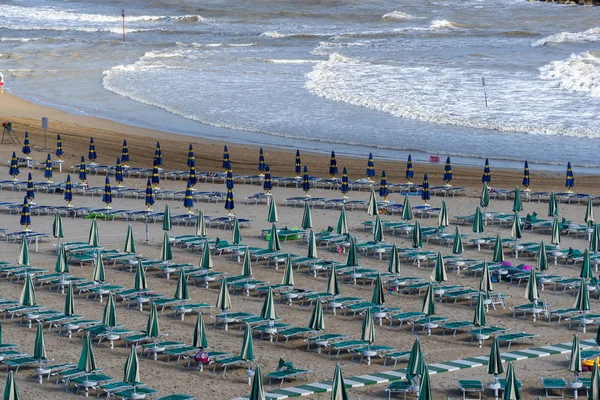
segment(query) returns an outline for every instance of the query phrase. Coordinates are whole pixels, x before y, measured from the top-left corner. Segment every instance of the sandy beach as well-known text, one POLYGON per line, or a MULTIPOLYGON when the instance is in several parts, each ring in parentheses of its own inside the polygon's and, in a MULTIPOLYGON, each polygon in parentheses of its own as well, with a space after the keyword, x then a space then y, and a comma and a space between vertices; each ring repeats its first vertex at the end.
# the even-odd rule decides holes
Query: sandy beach
MULTIPOLYGON (((48 152, 54 152, 56 134, 60 134, 65 152, 63 173, 54 172, 54 182, 64 181, 71 166, 78 164, 81 155, 87 155, 89 139, 93 135, 99 164, 113 164, 120 153, 123 138, 128 142, 132 167, 151 167, 156 140, 161 142, 165 170, 186 170, 188 143, 194 144, 197 171, 221 171, 223 145, 228 144, 234 174, 257 174, 258 148, 213 141, 125 125, 91 117, 78 116, 34 104, 13 95, 1 94, 0 99, 0 119, 12 121, 21 141, 25 130, 29 132, 35 160, 43 160, 48 152), (46 150, 40 120, 42 116, 50 118, 46 150)), ((182 393, 208 399, 233 398, 250 394, 244 368, 234 368, 224 376, 212 373, 212 366, 201 372, 167 360, 164 355, 157 360, 141 359, 141 380, 161 394, 182 393)), ((331 379, 336 363, 340 363, 347 378, 391 369, 376 358, 370 366, 350 361, 350 354, 341 354, 339 358, 307 351, 304 340, 294 339, 285 344, 254 338, 254 353, 264 373, 274 371, 280 358, 293 361, 297 368, 310 369, 309 383, 331 379)), ((383 326, 377 326, 375 343, 389 345, 399 350, 409 350, 416 336, 421 340, 427 364, 489 354, 489 340, 480 350, 469 334, 442 335, 438 329, 430 336, 412 333, 410 325, 392 329, 384 320, 383 326)), ((576 331, 568 328, 568 322, 512 318, 511 306, 526 303, 525 285, 496 283, 495 291, 507 294, 506 309, 489 310, 487 324, 507 327, 510 332, 536 333, 535 346, 569 342, 576 331)), ((536 398, 544 393, 539 377, 570 377, 564 355, 540 359, 514 362, 518 377, 523 383, 523 398, 536 398)), ((267 247, 261 231, 269 228, 266 204, 247 205, 243 198, 262 191, 260 186, 235 184, 236 216, 254 221, 242 230, 243 242, 250 246, 267 247)), ((446 201, 450 217, 472 214, 479 202, 482 169, 455 167, 453 185, 468 188, 466 194, 451 198, 433 197, 429 203, 436 208, 446 201)), ((483 367, 432 376, 434 399, 459 398, 461 394, 456 382, 460 379, 491 380, 483 367)), ((22 398, 77 398, 73 393, 64 394, 64 386, 48 382, 38 385, 30 368, 18 371, 17 380, 22 398)), ((70 340, 53 330, 46 333, 47 353, 56 363, 77 362, 83 344, 79 333, 70 340)), ((104 373, 118 380, 122 379, 122 369, 129 350, 118 340, 113 351, 104 342, 94 347, 97 363, 104 373)), ((213 328, 213 317, 205 316, 209 348, 238 355, 244 330, 213 328)), ((191 343, 195 317, 188 315, 182 323, 170 309, 159 315, 160 327, 170 340, 191 343)), ((301 188, 274 187, 279 214, 278 227, 298 227, 302 218, 302 207, 286 207, 282 199, 302 195, 301 188)), ((132 224, 139 255, 158 258, 163 235, 160 222, 150 225, 150 243, 145 245, 145 225, 139 221, 132 224)), ((7 318, 2 325, 4 342, 20 344, 23 351, 31 353, 36 331, 7 318)), ((113 221, 99 221, 101 244, 105 249, 122 249, 128 222, 117 219, 113 221)), ((326 333, 346 333, 351 339, 359 339, 362 317, 335 315, 325 312, 326 333)), ((265 157, 274 176, 293 176, 294 152, 265 147, 265 157)), ((536 191, 564 191, 564 174, 531 170, 532 189, 536 191)), ((133 331, 145 330, 149 307, 141 311, 117 304, 117 320, 133 331)), ((281 321, 296 326, 305 326, 310 318, 311 308, 277 303, 276 308, 281 321)), ((457 320, 473 320, 473 308, 464 302, 437 303, 437 314, 457 320)), ((385 170, 390 183, 404 183, 405 160, 378 160, 374 153, 378 181, 381 170, 385 170)), ((512 189, 521 185, 522 170, 496 170, 492 164, 492 188, 512 189)), ((31 254, 31 265, 53 271, 56 259, 54 238, 31 254)), ((421 311, 422 296, 386 292, 386 305, 409 311, 421 311)), ((372 232, 363 229, 362 222, 373 219, 362 209, 348 210, 350 233, 362 241, 372 240, 372 232)), ((64 218, 65 241, 86 241, 91 220, 64 218)), ((327 177, 329 154, 302 153, 302 161, 314 176, 327 177)), ((573 291, 554 291, 550 284, 541 294, 553 309, 573 307, 573 291)), ((296 272, 295 287, 323 292, 328 282, 324 276, 314 277, 304 268, 296 272)), ((315 233, 337 224, 340 211, 315 207, 312 211, 315 233)), ((148 271, 148 285, 158 293, 172 296, 178 278, 164 279, 156 269, 148 271)), ((431 185, 442 185, 443 161, 439 164, 415 164, 415 183, 420 183, 424 173, 428 173, 431 185)), ((76 296, 75 311, 87 319, 100 319, 104 304, 76 296)), ((264 297, 232 295, 233 310, 259 313, 264 297)), ((215 304, 219 288, 214 284, 209 288, 189 285, 192 302, 215 304)), ((366 160, 337 155, 338 167, 347 166, 351 180, 364 177, 366 160)), ((43 287, 37 290, 37 301, 50 309, 63 310, 64 296, 43 287)), ((598 177, 578 175, 575 170, 575 192, 599 196, 598 177)), ((276 270, 261 262, 254 265, 254 277, 273 283, 281 283, 283 268, 276 270)), ((384 384, 350 390, 350 399, 387 398, 384 384)), ((132 288, 134 274, 107 265, 107 282, 132 288)), ((576 223, 584 223, 585 203, 559 205, 561 216, 576 223)), ((215 257, 215 270, 238 276, 242 266, 236 259, 224 255, 215 257)), ((342 295, 371 299, 372 288, 368 285, 342 283, 342 295)), ((450 271, 447 284, 477 288, 480 278, 450 271)), ((0 279, 2 298, 18 300, 23 284, 0 279)), ((485 247, 479 251, 465 241, 464 259, 492 260, 492 250, 485 247)), ((201 255, 174 246, 174 262, 197 265, 201 255)), ((430 279, 431 269, 402 262, 402 275, 430 279)), ((208 217, 226 215, 222 203, 195 203, 194 211, 202 210, 208 217)), ((112 208, 143 210, 144 199, 113 198, 112 208)), ((51 234, 53 216, 33 215, 32 229, 51 234)), ((306 255, 306 244, 298 240, 282 241, 282 253, 306 255)), ((562 238, 561 249, 584 249, 589 242, 573 234, 562 238)), ((100 197, 75 195, 73 204, 78 207, 104 207, 100 197)), ((61 195, 38 192, 35 201, 40 205, 65 205, 61 195)), ((578 277, 580 265, 550 266, 550 273, 563 276, 578 277)), ((386 272, 388 261, 360 255, 360 265, 386 272)), ((510 237, 510 225, 488 224, 485 231, 486 236, 510 237)), ((525 202, 522 216, 535 212, 546 218, 547 202, 525 202)), ((157 200, 154 209, 161 212, 168 203, 174 215, 186 212, 181 201, 157 200)), ((2 261, 14 261, 20 244, 1 242, 2 261)), ((18 230, 19 215, 1 212, 0 227, 18 230)), ((20 145, 1 144, 0 162, 6 166, 13 151, 20 155, 20 145)), ((550 241, 550 232, 525 231, 523 242, 550 241)), ((411 246, 410 238, 386 232, 385 241, 406 248, 411 246)), ((495 212, 511 213, 512 201, 492 200, 489 209, 495 212)), ((344 262, 346 255, 320 247, 318 257, 344 262)), ((24 193, 3 189, 2 201, 21 203, 24 193)), ((92 271, 90 266, 71 265, 71 274, 90 279, 92 271)), ((514 264, 536 265, 533 258, 516 258, 506 247, 505 258, 514 264)), ((184 190, 186 181, 163 180, 161 190, 184 190)), ((340 192, 313 188, 312 197, 340 198, 340 192)), ((231 240, 231 231, 214 228, 208 230, 209 237, 231 240)), ((194 234, 194 226, 173 226, 170 236, 194 234)), ((196 188, 203 191, 224 191, 224 185, 200 182, 196 188)), ((451 248, 427 242, 423 250, 451 254, 451 248)), ((126 187, 145 188, 145 179, 130 178, 125 180, 126 187)), ((101 175, 89 175, 89 186, 103 186, 105 177, 101 175)), ((437 217, 418 219, 423 227, 437 227, 437 217)), ((368 200, 369 191, 350 192, 352 200, 368 200)), ((597 328, 588 328, 582 339, 593 339, 597 328)), ((388 197, 391 201, 401 203, 404 196, 395 192, 388 197)), ((534 347, 529 343, 514 343, 512 350, 534 347)), ((400 221, 400 215, 382 215, 384 221, 400 221)), ((43 181, 42 170, 33 170, 34 181, 43 181)), ((469 224, 460 227, 462 234, 474 235, 469 224)), ((598 299, 592 297, 592 311, 598 310, 598 299)), ((8 168, 4 168, 0 178, 9 179, 8 168)), ((27 168, 21 168, 20 180, 26 179, 27 168)), ((7 376, 4 369, 0 374, 0 382, 7 376)), ((420 204, 420 199, 413 197, 413 206, 420 204)), ((266 390, 279 388, 274 382, 266 390)), ((326 394, 311 397, 325 400, 326 394)), ((454 232, 452 221, 447 231, 454 232)))

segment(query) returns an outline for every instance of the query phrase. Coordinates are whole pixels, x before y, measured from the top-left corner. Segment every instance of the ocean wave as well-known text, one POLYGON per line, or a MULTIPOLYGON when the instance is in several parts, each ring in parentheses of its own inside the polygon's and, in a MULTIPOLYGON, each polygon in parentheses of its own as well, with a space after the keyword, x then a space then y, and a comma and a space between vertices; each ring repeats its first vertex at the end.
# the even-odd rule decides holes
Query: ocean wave
POLYGON ((37 41, 41 39, 41 38, 38 37, 34 38, 17 38, 5 37, 1 37, 0 40, 0 42, 20 42, 24 43, 26 42, 37 41))
POLYGON ((532 43, 532 46, 535 47, 544 46, 550 43, 563 43, 567 42, 572 43, 576 43, 595 42, 600 41, 600 28, 594 28, 581 32, 562 32, 545 37, 532 43))
MULTIPOLYGON (((70 31, 92 33, 113 33, 120 34, 123 32, 122 27, 96 27, 74 26, 31 25, 0 24, 0 29, 16 30, 25 31, 29 30, 34 31, 59 31, 63 32, 70 31)), ((154 32, 166 31, 159 28, 155 29, 143 29, 129 28, 125 27, 125 34, 156 31, 154 32)))
POLYGON ((600 59, 588 52, 577 55, 573 54, 566 60, 552 62, 540 68, 541 78, 552 81, 559 88, 572 92, 579 92, 587 94, 592 97, 600 98, 600 59))
POLYGON ((385 14, 381 17, 382 19, 391 20, 410 20, 417 19, 420 17, 416 17, 412 15, 397 10, 392 12, 385 14))
POLYGON ((460 25, 458 24, 447 20, 441 19, 432 20, 429 26, 432 29, 452 29, 456 28, 460 25))
POLYGON ((295 59, 265 59, 264 61, 268 63, 281 64, 314 64, 320 61, 318 60, 317 60, 295 59))

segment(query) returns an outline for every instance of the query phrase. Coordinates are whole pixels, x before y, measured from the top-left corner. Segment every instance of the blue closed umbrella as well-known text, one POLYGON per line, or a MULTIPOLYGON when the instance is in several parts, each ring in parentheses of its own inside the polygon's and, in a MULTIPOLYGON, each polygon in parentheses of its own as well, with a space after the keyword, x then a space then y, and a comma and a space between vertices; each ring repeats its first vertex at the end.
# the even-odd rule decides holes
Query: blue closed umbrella
POLYGON ((342 176, 342 178, 340 190, 343 194, 343 198, 347 198, 347 194, 349 191, 349 181, 347 172, 347 168, 344 166, 342 176))
POLYGON ((407 182, 408 184, 412 184, 412 180, 414 177, 413 165, 411 156, 409 153, 406 166, 406 170, 405 177, 407 180, 407 182))
POLYGON ((233 190, 231 189, 227 189, 226 201, 225 202, 224 208, 228 211, 228 215, 231 215, 231 213, 234 209, 234 199, 233 190))
POLYGON ((81 180, 84 185, 87 178, 86 167, 84 156, 81 156, 81 160, 79 170, 79 180, 81 180))
POLYGON ((230 163, 230 158, 227 146, 225 145, 224 147, 222 163, 222 169, 223 167, 226 171, 227 169, 229 161, 230 163))
POLYGON ((89 159, 91 164, 94 164, 96 159, 97 159, 97 155, 96 153, 94 141, 93 137, 90 137, 90 140, 88 154, 88 159, 89 159))
POLYGON ((17 160, 16 153, 13 151, 10 164, 9 173, 13 178, 13 181, 17 181, 17 177, 20 173, 17 160))
POLYGON ((25 134, 22 149, 22 153, 25 154, 26 158, 29 159, 30 159, 31 149, 30 143, 29 136, 28 132, 25 132, 25 134))
POLYGON ((453 178, 452 169, 452 167, 450 157, 447 157, 446 163, 444 168, 444 172, 443 179, 446 184, 444 185, 448 186, 451 186, 451 182, 453 178))
POLYGON ((426 173, 424 176, 423 185, 422 183, 421 197, 425 205, 427 205, 427 202, 430 198, 430 192, 428 179, 428 175, 426 173))
POLYGON ((367 164, 366 175, 369 181, 373 181, 374 176, 375 178, 374 160, 372 154, 370 152, 367 164))
POLYGON ((189 167, 188 180, 192 186, 192 189, 195 190, 194 187, 197 183, 197 179, 195 167, 196 166, 195 159, 193 161, 192 159, 189 167))
POLYGON ((195 156, 193 148, 193 146, 191 143, 189 144, 188 153, 187 166, 190 167, 193 165, 195 166, 195 156))
POLYGON ((30 210, 29 204, 27 198, 28 197, 24 197, 24 201, 20 217, 20 225, 25 226, 24 230, 27 231, 29 230, 29 225, 31 225, 30 210))
POLYGON ((264 155, 263 148, 260 148, 259 153, 259 158, 258 169, 259 173, 261 176, 264 175, 264 174, 266 170, 266 165, 264 155))
POLYGON ((382 171, 380 184, 379 191, 379 196, 382 197, 384 202, 387 202, 387 197, 389 193, 389 189, 388 188, 386 175, 385 171, 382 171))
POLYGON ((151 179, 154 189, 159 189, 160 181, 159 170, 159 166, 157 158, 154 158, 153 162, 153 166, 151 179))
POLYGON ((234 188, 234 182, 233 178, 232 167, 231 162, 228 162, 226 168, 226 188, 229 190, 233 190, 234 188))
POLYGON ((524 166, 524 174, 522 183, 525 188, 526 191, 530 191, 529 185, 530 187, 530 176, 528 162, 526 159, 524 166))
POLYGON ((184 203, 184 207, 188 209, 188 214, 193 214, 193 208, 194 204, 192 187, 190 181, 188 180, 183 203, 184 203))
POLYGON ((491 182, 491 173, 490 168, 489 161, 486 157, 485 163, 484 170, 482 177, 482 183, 487 183, 491 182))
POLYGON ((125 140, 123 141, 122 150, 121 159, 123 166, 123 167, 127 167, 130 160, 129 155, 127 141, 125 140))
POLYGON ((269 165, 265 165, 265 169, 264 172, 265 172, 263 184, 263 190, 266 192, 267 196, 272 191, 273 187, 273 185, 270 170, 269 165))
POLYGON ((27 185, 27 191, 26 196, 28 199, 30 204, 31 203, 32 203, 35 198, 35 191, 33 183, 31 171, 30 173, 29 171, 27 185))
POLYGON ((104 194, 103 192, 102 201, 107 204, 106 205, 106 209, 110 209, 110 203, 112 203, 112 191, 110 183, 109 178, 110 177, 106 176, 105 181, 104 194))
POLYGON ((71 180, 70 175, 67 175, 64 192, 64 199, 67 203, 67 207, 71 207, 71 203, 73 198, 72 189, 72 184, 71 180))
POLYGON ((163 161, 161 147, 159 142, 157 142, 156 145, 154 158, 156 159, 159 167, 160 167, 163 165, 163 161))
POLYGON ((145 195, 145 204, 147 208, 147 211, 150 211, 153 204, 154 205, 155 204, 155 200, 154 198, 152 186, 150 178, 148 178, 147 181, 147 185, 145 195))
POLYGON ((120 158, 117 158, 115 168, 115 180, 117 183, 118 187, 122 187, 123 185, 124 178, 123 174, 123 170, 120 158))
POLYGON ((332 151, 331 154, 330 164, 329 169, 329 173, 331 178, 335 178, 337 176, 338 172, 337 162, 336 157, 334 151, 332 151))
POLYGON ((57 136, 57 142, 56 146, 55 155, 57 156, 58 160, 62 160, 63 151, 61 138, 59 133, 57 136))
POLYGON ((299 178, 302 170, 301 169, 301 161, 300 154, 299 150, 296 151, 295 162, 295 173, 297 178, 299 178))
POLYGON ((53 170, 53 165, 50 154, 48 154, 47 157, 45 164, 44 176, 47 180, 48 184, 52 182, 53 170))
POLYGON ((572 193, 572 189, 574 186, 574 177, 572 169, 571 164, 572 163, 568 162, 566 176, 566 181, 565 185, 568 193, 572 193))
POLYGON ((308 196, 308 193, 311 187, 309 177, 308 170, 307 166, 304 166, 303 177, 302 188, 305 193, 305 196, 308 196))

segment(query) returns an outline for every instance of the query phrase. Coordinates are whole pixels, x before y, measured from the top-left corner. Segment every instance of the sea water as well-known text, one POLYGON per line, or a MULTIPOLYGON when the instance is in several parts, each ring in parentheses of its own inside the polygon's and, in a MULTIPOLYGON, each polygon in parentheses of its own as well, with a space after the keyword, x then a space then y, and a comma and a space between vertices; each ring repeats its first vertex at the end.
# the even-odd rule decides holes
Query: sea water
POLYGON ((5 75, 7 91, 47 104, 75 112, 178 133, 237 142, 365 156, 372 151, 375 157, 404 160, 410 152, 415 160, 427 160, 429 155, 450 156, 455 164, 483 165, 483 158, 490 157, 492 166, 520 168, 527 159, 532 169, 562 170, 569 160, 577 171, 600 172, 600 12, 600 8, 568 6, 521 0, 360 1, 356 0, 197 0, 177 1, 7 0, 0 7, 0 69, 5 75), (125 8, 125 42, 123 38, 121 9, 125 8))

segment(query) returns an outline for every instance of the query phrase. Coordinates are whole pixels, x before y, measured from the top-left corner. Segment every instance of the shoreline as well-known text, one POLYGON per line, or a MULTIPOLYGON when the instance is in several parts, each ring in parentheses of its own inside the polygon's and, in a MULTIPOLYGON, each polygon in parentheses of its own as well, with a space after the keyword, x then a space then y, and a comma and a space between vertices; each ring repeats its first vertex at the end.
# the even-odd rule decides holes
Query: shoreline
MULTIPOLYGON (((257 174, 259 145, 239 144, 218 140, 202 138, 120 123, 106 119, 85 115, 76 115, 61 109, 40 105, 13 94, 0 94, 1 120, 11 120, 20 139, 28 130, 34 151, 41 154, 49 152, 43 149, 44 139, 40 121, 42 116, 49 117, 49 128, 47 134, 47 146, 52 152, 55 147, 56 134, 61 134, 67 168, 78 163, 81 155, 86 155, 90 136, 94 137, 99 162, 112 165, 121 152, 122 140, 128 141, 132 167, 151 167, 156 140, 161 142, 165 169, 187 170, 186 161, 188 144, 193 143, 197 162, 196 171, 220 171, 224 144, 228 146, 235 174, 257 174), (143 140, 151 137, 152 141, 143 140)), ((295 162, 295 150, 263 146, 265 158, 271 169, 273 176, 292 176, 295 162)), ((454 186, 468 187, 468 195, 478 195, 483 168, 458 165, 453 165, 454 186)), ((535 167, 530 170, 532 191, 553 190, 560 192, 564 191, 564 172, 535 171, 535 167)), ((406 160, 381 159, 374 153, 377 183, 382 170, 386 171, 389 184, 405 182, 404 176, 406 160)), ((328 177, 329 152, 336 149, 323 149, 323 153, 301 151, 302 164, 308 166, 311 176, 328 177)), ((491 187, 510 189, 521 185, 523 170, 495 168, 492 160, 492 178, 491 187)), ((445 159, 442 158, 438 164, 413 162, 415 174, 414 182, 419 185, 427 172, 430 185, 441 185, 445 159)), ((347 165, 350 180, 364 178, 367 158, 336 154, 339 172, 347 165)), ((575 170, 575 192, 595 194, 599 193, 593 175, 578 174, 575 170)), ((15 146, 12 150, 20 154, 20 146, 15 146)), ((43 158, 34 154, 34 158, 43 158)))

